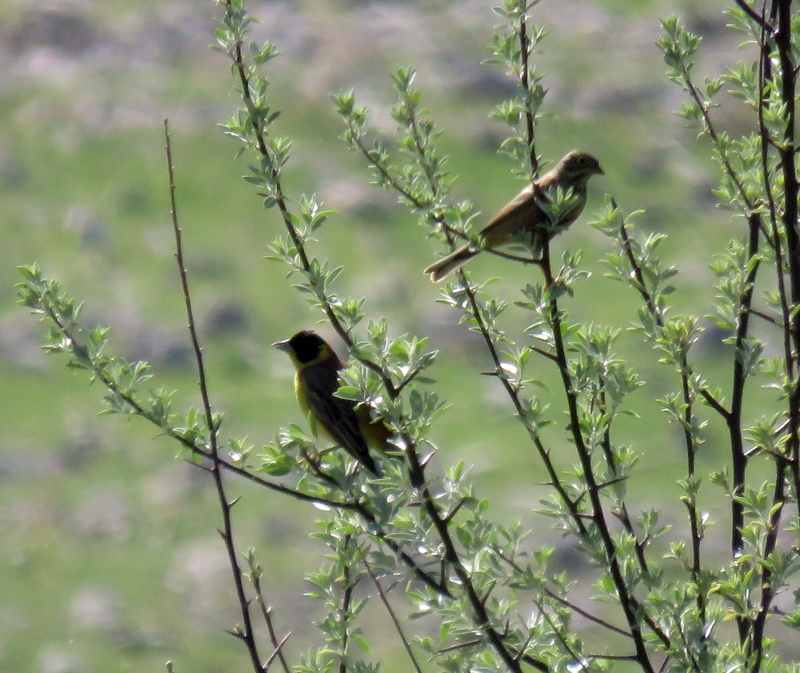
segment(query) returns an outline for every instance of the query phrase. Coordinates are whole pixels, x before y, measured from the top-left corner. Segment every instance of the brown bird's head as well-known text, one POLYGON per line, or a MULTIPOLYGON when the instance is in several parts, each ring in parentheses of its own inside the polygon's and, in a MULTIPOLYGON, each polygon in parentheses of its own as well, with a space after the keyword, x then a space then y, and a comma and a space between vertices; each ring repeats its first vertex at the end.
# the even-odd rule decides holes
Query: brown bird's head
POLYGON ((331 357, 333 351, 326 341, 312 331, 304 330, 297 333, 287 340, 274 343, 273 346, 289 354, 294 364, 299 368, 305 365, 325 360, 331 357))
POLYGON ((558 177, 558 182, 567 187, 585 187, 588 180, 592 175, 603 175, 604 173, 597 158, 590 153, 574 150, 564 156, 553 171, 558 177))

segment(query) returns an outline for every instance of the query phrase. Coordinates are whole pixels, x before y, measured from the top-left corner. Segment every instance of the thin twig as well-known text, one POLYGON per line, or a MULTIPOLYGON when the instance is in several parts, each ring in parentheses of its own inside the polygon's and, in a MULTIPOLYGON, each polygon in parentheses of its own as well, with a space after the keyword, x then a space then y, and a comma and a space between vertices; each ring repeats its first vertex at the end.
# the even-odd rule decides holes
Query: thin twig
POLYGON ((559 602, 584 618, 606 629, 614 632, 629 639, 633 637, 631 633, 589 613, 581 608, 577 605, 565 599, 546 587, 542 590, 551 598, 559 602))
MULTIPOLYGON (((351 610, 353 591, 356 582, 351 579, 349 564, 344 563, 342 568, 344 589, 343 590, 342 603, 339 609, 339 623, 342 630, 341 635, 341 655, 339 663, 339 673, 347 673, 348 667, 348 647, 350 630, 349 626, 354 616, 351 610)), ((352 536, 346 535, 342 542, 346 552, 349 546, 353 544, 352 536)), ((341 556, 341 551, 337 549, 337 556, 341 556)), ((349 558, 349 553, 346 553, 346 558, 349 558)))
POLYGON ((411 661, 414 668, 418 673, 422 673, 421 667, 402 628, 402 626, 394 610, 391 605, 385 592, 379 580, 373 571, 365 555, 359 550, 363 565, 370 576, 382 602, 388 613, 411 661))
POLYGON ((762 319, 762 320, 776 326, 783 326, 777 319, 751 307, 748 312, 752 315, 762 319))
MULTIPOLYGON (((518 33, 518 37, 520 45, 520 58, 522 67, 520 74, 520 85, 524 91, 530 91, 531 84, 530 79, 530 68, 529 64, 530 46, 530 41, 527 34, 527 22, 528 16, 526 14, 520 17, 520 25, 518 33)), ((531 172, 531 176, 536 177, 539 171, 539 164, 535 146, 535 119, 533 114, 528 105, 525 106, 525 130, 529 153, 528 154, 529 167, 531 172)))
MULTIPOLYGON (((253 113, 255 106, 250 87, 250 72, 244 61, 241 39, 237 39, 232 57, 234 68, 240 80, 242 97, 252 117, 252 127, 258 151, 262 157, 271 159, 271 153, 267 145, 264 131, 253 113)), ((282 220, 300 259, 303 272, 310 276, 311 263, 294 223, 294 219, 289 210, 286 197, 279 176, 278 166, 272 166, 271 175, 276 192, 275 201, 281 214, 282 220)), ((337 316, 331 303, 327 300, 322 303, 322 309, 331 325, 347 346, 350 352, 354 351, 354 340, 337 316)), ((356 356, 361 363, 379 376, 389 396, 394 400, 399 394, 391 380, 380 365, 357 352, 356 356)), ((231 12, 231 0, 226 0, 226 8, 231 12)))
POLYGON ((758 14, 753 8, 749 6, 745 0, 735 0, 736 4, 756 23, 761 27, 763 31, 772 36, 775 34, 775 28, 768 22, 767 22, 763 16, 758 14))
MULTIPOLYGON (((573 603, 565 599, 546 587, 542 587, 542 591, 549 597, 564 605, 588 620, 610 630, 628 638, 632 637, 630 633, 588 613, 573 603)), ((492 544, 492 549, 498 556, 503 561, 520 574, 524 574, 525 570, 512 559, 508 558, 497 545, 492 544)))
MULTIPOLYGON (((636 282, 634 286, 643 298, 649 313, 660 330, 664 330, 665 324, 664 317, 653 296, 647 288, 642 268, 634 252, 633 245, 622 214, 615 200, 612 198, 611 202, 614 209, 619 212, 620 234, 623 250, 632 270, 636 282)), ((681 381, 681 388, 684 404, 682 423, 684 428, 684 439, 687 456, 687 471, 690 478, 695 472, 695 457, 698 447, 690 429, 693 416, 693 398, 691 394, 690 377, 692 370, 686 354, 682 352, 678 369, 681 381)), ((692 577, 694 582, 698 583, 701 569, 701 549, 700 518, 694 496, 685 500, 689 519, 692 553, 692 577)), ((702 621, 706 620, 706 599, 700 591, 696 599, 702 621)), ((711 403, 713 407, 727 418, 728 413, 716 401, 710 392, 706 390, 704 396, 711 403)))
POLYGON ((237 553, 234 541, 230 503, 223 483, 218 444, 218 429, 210 401, 203 357, 196 328, 188 282, 188 277, 184 262, 181 233, 178 218, 176 202, 174 172, 168 123, 165 118, 164 127, 166 142, 166 155, 168 166, 171 213, 176 245, 176 256, 182 285, 188 323, 188 328, 194 352, 199 379, 199 385, 209 438, 211 458, 213 465, 212 473, 223 520, 223 526, 220 533, 226 548, 243 622, 241 637, 247 648, 253 668, 257 673, 264 672, 253 631, 248 599, 245 591, 242 572, 237 557, 237 553))
POLYGON ((263 667, 267 672, 277 656, 282 663, 285 671, 289 670, 286 666, 283 651, 284 647, 292 633, 288 633, 275 647, 273 652, 264 664, 263 667))
POLYGON ((705 399, 708 404, 713 408, 727 421, 730 415, 730 411, 723 406, 708 390, 704 388, 700 392, 701 396, 705 399))
MULTIPOLYGON (((540 601, 533 599, 533 601, 540 613, 548 624, 557 641, 560 643, 563 649, 573 661, 579 661, 580 657, 573 649, 567 640, 562 634, 540 601)), ((524 645, 519 651, 524 652, 524 645)))
POLYGON ((291 635, 291 631, 287 633, 280 642, 277 639, 277 635, 275 630, 270 607, 267 604, 262 591, 260 577, 256 574, 252 574, 251 580, 261 612, 262 616, 267 627, 270 641, 273 646, 273 653, 264 665, 266 671, 277 656, 285 673, 291 673, 290 667, 283 653, 283 647, 291 635))
POLYGON ((637 659, 636 655, 619 655, 597 654, 585 654, 585 658, 593 660, 621 661, 636 661, 637 659))

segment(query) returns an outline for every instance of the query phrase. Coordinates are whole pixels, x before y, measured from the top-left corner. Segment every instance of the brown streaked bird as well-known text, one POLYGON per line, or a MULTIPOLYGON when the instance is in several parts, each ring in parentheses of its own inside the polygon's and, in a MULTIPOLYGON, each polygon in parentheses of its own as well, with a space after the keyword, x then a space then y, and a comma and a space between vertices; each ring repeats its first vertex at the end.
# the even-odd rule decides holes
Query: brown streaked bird
POLYGON ((485 249, 495 249, 499 247, 525 244, 524 237, 529 236, 528 247, 536 259, 540 257, 546 241, 567 228, 577 219, 586 204, 588 180, 594 175, 604 174, 597 158, 587 152, 573 151, 565 155, 554 168, 535 182, 525 187, 507 204, 492 219, 479 233, 479 245, 472 243, 463 246, 425 269, 425 273, 430 274, 432 282, 437 282, 485 249), (564 193, 571 192, 576 200, 575 205, 556 222, 551 222, 547 214, 540 205, 543 201, 552 202, 559 187, 564 193))
POLYGON ((316 436, 321 435, 339 445, 375 476, 381 476, 381 470, 370 454, 369 448, 385 453, 393 448, 387 443, 392 433, 381 419, 373 419, 370 407, 334 396, 340 386, 339 371, 347 366, 336 354, 328 343, 312 331, 300 331, 289 339, 272 344, 277 348, 288 353, 296 369, 295 382, 295 392, 299 406, 306 416, 312 433, 316 436))

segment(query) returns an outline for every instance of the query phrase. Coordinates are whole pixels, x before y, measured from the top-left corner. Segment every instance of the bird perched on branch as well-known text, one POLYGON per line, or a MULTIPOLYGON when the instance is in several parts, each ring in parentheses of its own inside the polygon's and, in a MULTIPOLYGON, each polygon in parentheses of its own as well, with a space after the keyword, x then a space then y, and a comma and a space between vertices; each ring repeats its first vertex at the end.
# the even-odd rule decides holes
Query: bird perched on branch
POLYGON ((440 280, 483 250, 515 245, 523 245, 532 251, 534 258, 540 258, 546 241, 570 226, 582 212, 587 200, 586 188, 590 176, 604 174, 598 160, 591 154, 579 151, 572 151, 563 157, 556 166, 537 181, 525 187, 479 232, 479 244, 468 243, 425 269, 425 273, 430 275, 433 282, 440 280), (561 201, 568 207, 565 212, 556 212, 561 201), (560 190, 561 196, 556 198, 560 190))
POLYGON ((296 368, 295 391, 299 406, 307 417, 312 434, 329 439, 344 449, 375 476, 381 476, 380 469, 369 452, 369 448, 385 453, 391 450, 388 440, 392 432, 379 417, 373 420, 370 407, 334 396, 340 386, 339 373, 346 365, 336 354, 328 343, 312 331, 300 331, 289 339, 272 345, 288 354, 296 368))

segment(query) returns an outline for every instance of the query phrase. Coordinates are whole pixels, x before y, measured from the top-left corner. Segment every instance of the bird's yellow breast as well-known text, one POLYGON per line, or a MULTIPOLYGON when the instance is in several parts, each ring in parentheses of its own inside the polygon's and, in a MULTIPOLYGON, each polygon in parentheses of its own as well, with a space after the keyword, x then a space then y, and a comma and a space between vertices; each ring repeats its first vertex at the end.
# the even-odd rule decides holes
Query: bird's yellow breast
POLYGON ((298 371, 295 376, 295 392, 298 404, 307 421, 310 431, 314 437, 321 437, 327 440, 333 440, 333 438, 319 418, 316 411, 312 407, 310 403, 307 386, 302 371, 298 371))
POLYGON ((294 385, 296 398, 303 414, 307 415, 310 410, 307 395, 306 386, 299 370, 295 375, 294 385))

